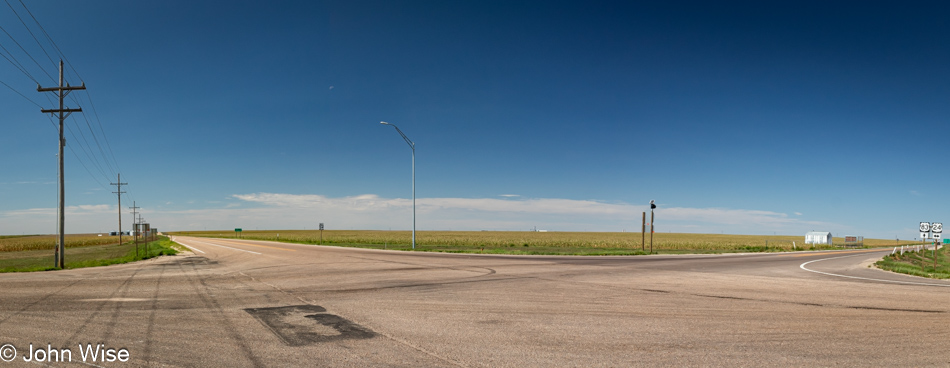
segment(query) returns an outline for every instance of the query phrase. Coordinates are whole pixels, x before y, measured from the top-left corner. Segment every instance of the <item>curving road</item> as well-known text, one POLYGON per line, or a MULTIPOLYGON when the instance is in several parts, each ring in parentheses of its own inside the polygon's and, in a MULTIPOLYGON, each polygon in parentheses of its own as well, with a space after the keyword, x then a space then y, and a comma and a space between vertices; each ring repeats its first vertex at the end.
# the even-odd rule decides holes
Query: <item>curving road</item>
MULTIPOLYGON (((30 347, 70 348, 72 362, 41 362, 49 366, 204 366, 253 367, 276 366, 464 366, 468 367, 525 366, 950 366, 950 282, 919 279, 866 267, 886 251, 858 251, 687 256, 588 257, 464 255, 396 252, 254 241, 177 237, 176 241, 193 249, 193 253, 110 267, 38 273, 0 275, 0 343, 16 348, 16 358, 0 366, 36 366, 23 360, 30 347), (128 349, 129 362, 81 362, 79 343, 128 349)), ((12 352, 0 349, 0 358, 12 352)))

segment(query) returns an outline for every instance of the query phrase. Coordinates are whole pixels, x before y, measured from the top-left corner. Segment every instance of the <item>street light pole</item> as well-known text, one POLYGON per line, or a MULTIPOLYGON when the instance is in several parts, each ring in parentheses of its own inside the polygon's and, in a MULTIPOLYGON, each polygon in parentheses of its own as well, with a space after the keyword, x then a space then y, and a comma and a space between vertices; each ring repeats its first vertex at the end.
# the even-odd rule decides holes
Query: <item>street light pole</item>
POLYGON ((412 192, 413 214, 412 244, 412 249, 414 250, 416 246, 416 208, 415 175, 415 167, 414 163, 415 151, 415 147, 414 142, 409 139, 396 125, 381 121, 380 123, 384 125, 389 125, 395 128, 396 130, 402 137, 407 143, 410 147, 412 151, 412 192))

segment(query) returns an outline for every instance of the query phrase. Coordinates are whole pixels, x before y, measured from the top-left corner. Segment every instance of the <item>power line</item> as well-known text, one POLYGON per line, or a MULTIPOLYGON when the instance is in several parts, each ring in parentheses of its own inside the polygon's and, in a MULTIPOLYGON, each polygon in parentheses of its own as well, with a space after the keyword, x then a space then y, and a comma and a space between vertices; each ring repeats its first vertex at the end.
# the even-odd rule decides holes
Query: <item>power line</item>
MULTIPOLYGON (((95 119, 99 128, 99 132, 105 142, 108 153, 112 159, 111 163, 105 153, 95 131, 92 127, 87 116, 83 115, 87 126, 100 152, 100 154, 112 173, 114 174, 122 170, 121 169, 107 136, 104 131, 102 124, 90 93, 86 93, 89 104, 92 108, 95 119)), ((23 8, 29 15, 53 48, 80 80, 82 80, 81 76, 36 17, 29 9, 22 0, 18 0, 23 8)), ((4 0, 17 16, 33 37, 46 54, 46 50, 36 37, 9 2, 9 0, 4 0)), ((73 100, 76 104, 81 106, 83 104, 73 96, 73 100)))
MULTIPOLYGON (((87 118, 83 120, 85 120, 87 128, 88 128, 95 142, 104 161, 111 174, 115 176, 116 172, 112 167, 105 155, 99 142, 97 137, 90 124, 87 118)), ((80 126, 79 130, 84 142, 89 146, 89 150, 92 151, 92 147, 89 143, 84 134, 80 126)), ((99 166, 101 171, 102 166, 98 162, 100 161, 93 154, 93 158, 99 166)), ((102 173, 105 174, 105 172, 102 173)))
MULTIPOLYGON (((98 162, 85 146, 83 146, 81 141, 77 138, 70 125, 66 125, 66 128, 69 132, 73 139, 81 149, 85 153, 87 158, 89 158, 91 164, 98 169, 100 174, 104 177, 108 179, 109 176, 107 175, 98 162)), ((81 161, 81 157, 76 157, 81 161)), ((72 150, 72 146, 69 146, 71 150, 72 150)), ((92 175, 91 171, 89 175, 92 175)))
POLYGON ((37 19, 21 0, 19 0, 20 3, 27 12, 31 17, 49 41, 50 43, 57 52, 61 58, 65 60, 67 65, 69 66, 80 80, 82 79, 78 72, 72 65, 59 48, 45 29, 37 19))
POLYGON ((0 84, 2 84, 25 99, 37 106, 42 108, 43 106, 39 104, 27 97, 23 94, 12 87, 8 84, 0 80, 0 84))
MULTIPOLYGON (((114 152, 111 147, 108 137, 105 133, 103 128, 95 106, 92 99, 91 94, 87 92, 85 95, 89 101, 90 107, 92 108, 93 114, 98 125, 104 141, 109 152, 115 164, 115 168, 117 172, 121 171, 118 161, 115 156, 114 152)), ((83 116, 86 117, 85 113, 83 116)))
POLYGON ((31 60, 52 80, 55 82, 55 78, 52 77, 30 54, 15 38, 0 25, 0 31, 4 32, 31 60))
POLYGON ((13 12, 23 25, 31 36, 33 38, 52 64, 55 65, 55 63, 53 60, 32 31, 23 20, 17 12, 7 0, 5 0, 8 6, 13 12))
POLYGON ((13 65, 16 68, 37 84, 39 83, 23 66, 10 51, 5 48, 1 43, 0 47, 5 53, 10 55, 9 59, 5 54, 0 53, 0 55, 13 65))

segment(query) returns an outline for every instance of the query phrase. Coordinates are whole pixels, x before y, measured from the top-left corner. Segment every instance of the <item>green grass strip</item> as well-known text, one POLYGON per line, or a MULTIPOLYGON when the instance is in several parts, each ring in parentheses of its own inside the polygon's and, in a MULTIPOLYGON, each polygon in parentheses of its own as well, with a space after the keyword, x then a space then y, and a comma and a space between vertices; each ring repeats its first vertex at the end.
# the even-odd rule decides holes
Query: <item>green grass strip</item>
POLYGON ((894 272, 922 277, 938 279, 950 279, 950 254, 948 254, 948 248, 944 247, 936 251, 936 268, 934 268, 934 254, 933 250, 926 250, 918 252, 905 252, 902 256, 899 252, 895 254, 886 256, 881 260, 875 263, 876 266, 882 269, 894 272))

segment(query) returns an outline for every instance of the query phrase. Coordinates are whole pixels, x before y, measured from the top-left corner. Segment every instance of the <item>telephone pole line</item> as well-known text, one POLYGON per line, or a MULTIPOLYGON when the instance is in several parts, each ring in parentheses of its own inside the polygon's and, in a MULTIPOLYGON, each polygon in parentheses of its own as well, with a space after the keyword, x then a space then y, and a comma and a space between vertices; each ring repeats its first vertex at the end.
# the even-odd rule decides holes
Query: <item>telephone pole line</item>
POLYGON ((132 209, 133 214, 133 231, 134 235, 133 236, 135 240, 136 253, 136 257, 138 257, 138 244, 137 237, 138 235, 136 229, 137 231, 137 226, 134 225, 136 222, 136 210, 140 208, 136 206, 135 201, 133 201, 133 206, 129 208, 132 209))
POLYGON ((64 254, 65 250, 64 229, 65 216, 64 212, 65 208, 64 201, 64 149, 65 144, 64 133, 64 122, 66 118, 74 112, 82 112, 82 108, 64 108, 64 98, 73 90, 85 90, 84 81, 81 86, 74 86, 64 85, 63 66, 63 61, 60 59, 59 72, 59 87, 42 88, 39 84, 36 91, 41 92, 55 92, 59 100, 59 109, 41 109, 41 113, 49 113, 58 117, 59 121, 59 208, 58 231, 59 235, 58 242, 55 252, 54 267, 64 268, 64 254))
POLYGON ((121 210, 121 194, 126 193, 126 192, 121 191, 121 185, 128 185, 128 183, 122 183, 120 179, 120 172, 117 176, 117 183, 109 183, 117 186, 117 192, 112 192, 118 194, 118 223, 119 229, 118 227, 119 244, 122 245, 122 233, 121 210))

